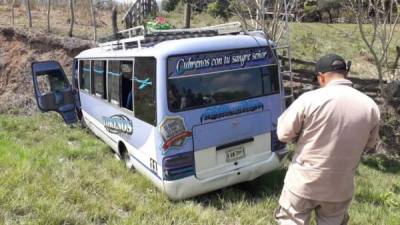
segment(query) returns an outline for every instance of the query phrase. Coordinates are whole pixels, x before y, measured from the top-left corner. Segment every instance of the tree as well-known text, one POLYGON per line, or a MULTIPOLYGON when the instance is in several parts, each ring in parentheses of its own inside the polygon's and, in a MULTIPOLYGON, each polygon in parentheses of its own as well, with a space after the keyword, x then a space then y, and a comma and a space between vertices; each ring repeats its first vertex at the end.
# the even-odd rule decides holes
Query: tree
POLYGON ((318 9, 320 12, 324 12, 328 13, 329 17, 329 22, 331 23, 333 22, 332 13, 333 10, 337 10, 341 8, 343 3, 343 0, 318 0, 317 5, 318 9))
POLYGON ((343 7, 344 0, 305 0, 303 3, 303 8, 305 16, 307 16, 308 20, 315 21, 320 21, 323 17, 323 13, 327 13, 329 18, 329 22, 333 24, 333 20, 334 12, 337 16, 339 13, 340 9, 344 8, 343 7))
POLYGON ((293 11, 294 16, 296 21, 299 22, 301 21, 305 14, 304 13, 304 3, 307 1, 305 0, 298 0, 294 3, 295 5, 293 11))
POLYGON ((50 16, 51 4, 51 0, 48 0, 47 10, 48 8, 47 15, 47 32, 51 33, 50 32, 50 16))
POLYGON ((207 11, 209 14, 215 17, 222 17, 226 22, 231 15, 231 11, 230 13, 229 6, 230 4, 228 0, 218 0, 214 2, 209 4, 208 3, 207 11))
POLYGON ((322 17, 322 15, 319 9, 318 8, 318 4, 317 0, 306 0, 303 5, 305 17, 314 22, 321 21, 322 17))
POLYGON ((117 7, 115 6, 113 6, 112 10, 112 14, 111 18, 112 22, 112 31, 114 38, 117 38, 118 27, 117 22, 117 7))
POLYGON ((269 39, 274 41, 278 43, 282 36, 285 30, 285 16, 287 12, 288 17, 292 16, 291 12, 294 10, 295 6, 296 0, 284 0, 286 1, 278 0, 233 0, 230 5, 233 13, 240 19, 245 29, 249 30, 256 29, 261 29, 267 37, 269 39))
POLYGON ((381 135, 385 136, 382 142, 386 148, 394 149, 398 152, 398 147, 400 140, 400 130, 398 126, 390 121, 400 121, 400 80, 396 71, 392 66, 397 66, 398 57, 393 64, 389 63, 390 47, 392 45, 393 35, 397 28, 400 21, 399 0, 388 0, 384 1, 372 0, 348 0, 350 8, 355 14, 360 34, 363 41, 373 59, 374 64, 376 68, 376 73, 379 80, 380 97, 383 99, 382 103, 381 112, 382 122, 381 135))
POLYGON ((180 1, 181 0, 165 0, 163 1, 162 2, 161 9, 164 10, 168 11, 169 12, 174 10, 180 1))
POLYGON ((184 28, 190 28, 190 19, 191 21, 192 8, 193 4, 197 3, 199 1, 193 0, 165 0, 167 1, 162 1, 161 9, 168 11, 173 11, 179 3, 185 4, 184 5, 184 11, 183 20, 184 28))
POLYGON ((27 13, 28 17, 29 28, 32 28, 32 22, 31 9, 30 0, 26 0, 27 13))
POLYGON ((12 26, 14 29, 15 24, 14 20, 15 22, 15 6, 16 0, 13 0, 12 3, 12 19, 11 17, 12 22, 12 26))
POLYGON ((74 0, 69 0, 70 16, 70 21, 69 19, 70 26, 68 34, 70 38, 71 37, 73 36, 73 27, 75 22, 74 13, 74 0))
POLYGON ((96 18, 95 7, 93 1, 94 0, 88 0, 90 1, 91 13, 92 17, 93 33, 94 36, 93 37, 94 41, 98 40, 97 39, 97 33, 96 18))
POLYGON ((363 41, 373 58, 377 71, 377 75, 379 80, 379 84, 382 91, 384 90, 384 78, 389 79, 392 81, 396 79, 392 73, 388 62, 389 48, 392 43, 394 33, 400 21, 400 13, 397 8, 400 4, 400 0, 388 0, 384 1, 374 0, 348 0, 350 9, 355 13, 356 18, 360 34, 363 41))

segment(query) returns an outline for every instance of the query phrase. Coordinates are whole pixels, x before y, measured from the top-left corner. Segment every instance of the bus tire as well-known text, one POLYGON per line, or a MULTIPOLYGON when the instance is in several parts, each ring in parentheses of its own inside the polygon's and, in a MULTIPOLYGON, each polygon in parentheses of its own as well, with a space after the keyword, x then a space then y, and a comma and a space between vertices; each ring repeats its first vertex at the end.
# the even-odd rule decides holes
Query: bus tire
POLYGON ((87 127, 87 125, 85 121, 85 119, 82 115, 82 118, 80 120, 80 124, 82 129, 88 128, 87 127))
POLYGON ((128 169, 133 171, 134 169, 133 163, 133 159, 129 154, 125 145, 123 142, 119 142, 118 147, 118 149, 121 161, 123 162, 128 169))

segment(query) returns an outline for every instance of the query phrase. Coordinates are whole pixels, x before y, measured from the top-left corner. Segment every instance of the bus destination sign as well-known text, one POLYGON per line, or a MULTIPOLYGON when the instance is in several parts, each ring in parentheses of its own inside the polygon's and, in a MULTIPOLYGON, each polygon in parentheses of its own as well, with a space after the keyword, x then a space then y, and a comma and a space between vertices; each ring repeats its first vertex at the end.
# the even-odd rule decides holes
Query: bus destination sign
POLYGON ((268 46, 263 47, 246 49, 204 53, 195 54, 179 56, 173 56, 168 58, 168 77, 172 78, 177 77, 181 77, 200 74, 232 70, 251 67, 254 67, 272 64, 276 64, 275 58, 271 50, 268 46))

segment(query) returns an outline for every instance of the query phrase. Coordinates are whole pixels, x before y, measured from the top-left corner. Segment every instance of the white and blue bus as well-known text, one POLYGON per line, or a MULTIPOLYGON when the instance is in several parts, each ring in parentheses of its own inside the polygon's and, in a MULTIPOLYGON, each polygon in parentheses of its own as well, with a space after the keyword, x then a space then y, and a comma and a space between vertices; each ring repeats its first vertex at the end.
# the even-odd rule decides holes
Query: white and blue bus
POLYGON ((83 51, 75 58, 71 85, 60 65, 56 61, 36 62, 32 63, 32 74, 38 106, 42 111, 55 111, 61 114, 67 124, 81 121, 100 138, 106 142, 129 167, 133 167, 149 179, 172 199, 180 199, 187 198, 241 182, 249 181, 280 167, 287 152, 284 144, 278 141, 276 133, 277 118, 285 108, 285 97, 277 58, 272 43, 264 38, 242 33, 217 33, 205 29, 194 32, 187 30, 180 32, 180 39, 168 32, 157 34, 134 36, 103 44, 99 47, 83 51))

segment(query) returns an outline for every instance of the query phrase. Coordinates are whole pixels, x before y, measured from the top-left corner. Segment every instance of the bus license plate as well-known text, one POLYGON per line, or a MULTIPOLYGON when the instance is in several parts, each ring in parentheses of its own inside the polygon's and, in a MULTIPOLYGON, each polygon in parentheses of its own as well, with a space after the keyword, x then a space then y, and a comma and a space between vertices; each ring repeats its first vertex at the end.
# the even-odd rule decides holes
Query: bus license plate
POLYGON ((227 150, 226 151, 226 162, 230 162, 235 161, 241 159, 245 157, 245 154, 244 147, 242 146, 239 147, 227 150))

